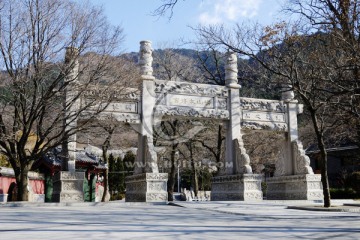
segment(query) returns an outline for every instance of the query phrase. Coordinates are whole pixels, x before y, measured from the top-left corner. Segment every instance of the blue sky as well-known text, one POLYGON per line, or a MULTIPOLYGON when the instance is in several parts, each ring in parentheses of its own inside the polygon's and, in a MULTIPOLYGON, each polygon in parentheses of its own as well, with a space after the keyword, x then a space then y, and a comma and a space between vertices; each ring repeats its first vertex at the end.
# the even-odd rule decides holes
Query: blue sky
POLYGON ((161 0, 91 0, 94 4, 103 6, 107 17, 112 24, 122 26, 126 37, 122 48, 124 52, 138 51, 140 40, 149 40, 153 42, 153 48, 159 48, 165 46, 178 47, 181 38, 188 40, 194 39, 194 31, 188 26, 193 26, 215 24, 223 24, 230 28, 234 23, 249 22, 258 22, 262 24, 269 24, 279 17, 279 11, 281 4, 285 0, 193 0, 179 1, 174 10, 174 14, 171 20, 166 17, 155 17, 150 14, 163 3, 161 0))

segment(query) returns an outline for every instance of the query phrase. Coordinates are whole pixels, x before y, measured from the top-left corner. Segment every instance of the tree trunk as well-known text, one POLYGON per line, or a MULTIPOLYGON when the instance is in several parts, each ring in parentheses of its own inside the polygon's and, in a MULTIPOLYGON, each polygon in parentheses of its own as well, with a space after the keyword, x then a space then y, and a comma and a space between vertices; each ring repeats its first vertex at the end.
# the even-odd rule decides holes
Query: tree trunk
POLYGON ((103 159, 106 166, 104 177, 104 190, 102 198, 102 200, 100 201, 105 202, 106 200, 106 196, 108 195, 109 191, 108 183, 109 185, 108 178, 108 172, 109 174, 108 167, 109 162, 108 159, 107 150, 109 149, 110 145, 111 138, 115 128, 110 128, 108 131, 107 129, 108 135, 106 139, 103 144, 102 148, 103 154, 103 159))
MULTIPOLYGON (((171 162, 170 172, 168 178, 167 187, 168 197, 168 201, 174 201, 174 191, 176 179, 176 167, 175 162, 176 154, 176 150, 178 146, 178 143, 174 142, 173 141, 171 147, 170 164, 171 162)), ((167 123, 170 127, 171 128, 166 127, 165 129, 169 136, 176 136, 177 132, 177 128, 178 120, 173 120, 175 121, 168 121, 167 123)))
MULTIPOLYGON (((105 202, 106 201, 106 197, 108 193, 108 166, 105 170, 104 178, 103 183, 104 181, 104 191, 102 197, 101 202, 105 202)), ((107 151, 103 149, 103 158, 106 165, 107 167, 108 163, 107 151)))
POLYGON ((193 189, 195 197, 199 196, 198 195, 199 186, 198 181, 197 171, 195 161, 193 157, 192 141, 191 143, 191 140, 189 146, 190 154, 190 158, 193 175, 193 180, 192 178, 193 185, 193 189))
POLYGON ((320 151, 321 171, 321 179, 323 187, 324 203, 324 207, 330 207, 331 205, 330 193, 329 186, 328 178, 327 163, 327 153, 325 147, 323 136, 323 134, 320 130, 318 123, 315 110, 309 109, 310 111, 311 116, 313 124, 317 139, 318 143, 318 147, 320 151))
POLYGON ((167 185, 168 189, 168 201, 174 201, 174 196, 173 196, 175 184, 176 175, 175 158, 175 151, 176 147, 173 146, 172 148, 171 157, 170 155, 171 166, 168 181, 167 185))
POLYGON ((331 207, 331 198, 330 194, 328 178, 327 161, 327 153, 325 147, 324 143, 323 145, 323 140, 322 138, 318 141, 320 142, 321 140, 321 143, 319 147, 320 151, 321 163, 321 179, 323 187, 324 203, 324 207, 331 207))
POLYGON ((193 184, 193 188, 195 189, 193 189, 195 197, 199 196, 198 195, 199 186, 198 181, 197 171, 195 163, 193 159, 191 159, 191 163, 193 174, 193 178, 192 180, 193 184))
POLYGON ((29 184, 28 179, 29 166, 26 164, 22 164, 20 170, 21 168, 21 170, 18 176, 16 176, 17 190, 17 201, 29 201, 29 197, 28 184, 29 184))
POLYGON ((356 122, 355 121, 356 125, 356 133, 357 131, 356 139, 356 143, 359 148, 360 148, 360 121, 358 118, 356 122))
POLYGON ((217 142, 217 148, 216 161, 218 165, 221 161, 221 149, 223 140, 222 139, 222 125, 220 124, 218 125, 217 142))

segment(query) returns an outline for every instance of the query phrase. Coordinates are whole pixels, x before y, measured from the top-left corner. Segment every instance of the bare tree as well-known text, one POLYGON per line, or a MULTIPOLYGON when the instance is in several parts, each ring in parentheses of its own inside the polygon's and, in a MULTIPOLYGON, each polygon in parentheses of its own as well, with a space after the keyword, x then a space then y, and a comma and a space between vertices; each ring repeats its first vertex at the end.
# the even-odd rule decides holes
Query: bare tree
MULTIPOLYGON (((106 165, 108 165, 109 161, 108 160, 108 150, 110 147, 110 142, 116 127, 117 127, 118 123, 116 121, 112 124, 108 124, 107 126, 103 126, 103 128, 107 133, 106 139, 105 140, 102 146, 102 154, 103 160, 106 165)), ((108 176, 108 168, 107 168, 104 175, 104 190, 103 195, 101 201, 104 202, 106 201, 106 197, 109 192, 108 190, 109 188, 108 183, 109 185, 108 176)))
POLYGON ((208 120, 203 124, 206 125, 206 129, 205 129, 198 134, 192 141, 197 142, 210 153, 217 164, 221 163, 224 156, 224 145, 225 135, 223 127, 223 125, 217 121, 213 120, 208 120), (216 131, 216 136, 214 139, 214 131, 216 131))
POLYGON ((198 171, 199 171, 196 166, 195 152, 195 148, 194 143, 192 139, 189 140, 189 141, 185 143, 186 148, 187 147, 189 154, 188 158, 189 158, 191 164, 192 176, 192 180, 193 184, 194 192, 195 197, 198 197, 199 186, 198 171))
MULTIPOLYGON (((253 70, 252 79, 259 79, 272 84, 267 84, 271 86, 278 84, 289 85, 288 90, 294 90, 298 99, 303 103, 310 117, 321 155, 322 165, 322 178, 324 193, 324 206, 329 207, 331 203, 327 178, 327 164, 326 141, 331 132, 335 132, 347 122, 353 124, 352 129, 359 124, 359 76, 359 38, 360 34, 359 13, 359 1, 291 0, 284 10, 301 17, 298 21, 289 25, 284 22, 277 23, 267 27, 256 26, 252 28, 238 24, 233 31, 227 31, 221 26, 200 27, 197 29, 202 43, 210 48, 225 51, 229 49, 249 58, 252 63, 253 70)), ((163 12, 174 8, 176 2, 166 1, 167 5, 162 5, 163 12)), ((360 132, 358 126, 354 132, 360 132)))
POLYGON ((256 78, 264 80, 274 86, 280 84, 284 86, 288 85, 287 90, 294 90, 299 100, 304 104, 313 124, 314 133, 317 139, 317 143, 321 153, 322 158, 322 178, 324 193, 324 205, 329 208, 330 202, 329 187, 327 177, 327 160, 325 140, 326 138, 325 134, 332 129, 333 131, 343 123, 342 114, 333 110, 334 104, 332 104, 343 100, 343 91, 339 91, 338 84, 338 72, 336 66, 339 62, 337 49, 333 47, 326 34, 309 34, 308 29, 298 26, 293 25, 289 27, 283 22, 265 28, 257 27, 250 29, 239 26, 232 32, 227 31, 221 27, 205 27, 198 29, 202 39, 206 39, 205 43, 230 49, 242 55, 249 57, 258 65, 254 73, 256 78))
POLYGON ((160 49, 154 52, 154 63, 156 67, 155 70, 155 76, 159 79, 171 81, 199 82, 204 81, 204 78, 200 70, 199 65, 195 59, 185 56, 181 53, 182 49, 164 48, 165 49, 160 49))
MULTIPOLYGON (((198 68, 195 60, 183 55, 176 50, 168 48, 158 50, 154 54, 154 62, 156 67, 155 70, 155 76, 160 79, 171 81, 188 81, 192 82, 199 81, 203 79, 198 68)), ((176 153, 180 144, 189 140, 189 136, 186 136, 190 129, 186 127, 190 125, 188 122, 170 119, 164 119, 155 130, 156 136, 154 139, 157 145, 166 146, 171 150, 167 151, 170 153, 170 165, 171 163, 168 182, 168 195, 169 201, 173 201, 173 196, 176 179, 175 180, 176 172, 176 153)))
POLYGON ((153 15, 158 16, 165 16, 168 11, 170 11, 169 18, 170 19, 172 18, 173 14, 173 10, 175 6, 178 2, 178 0, 162 0, 163 4, 158 7, 158 8, 154 10, 153 15))
MULTIPOLYGON (((336 97, 328 101, 336 113, 340 112, 339 120, 343 123, 341 127, 346 126, 345 128, 353 132, 357 133, 357 140, 359 139, 360 95, 360 71, 359 64, 360 56, 359 52, 360 48, 360 15, 359 6, 360 2, 356 0, 352 1, 347 0, 343 1, 324 1, 320 0, 304 1, 292 0, 284 10, 301 17, 302 24, 310 27, 314 30, 326 34, 326 45, 330 46, 321 54, 325 54, 327 58, 333 59, 330 63, 326 64, 321 76, 332 83, 328 90, 332 92, 336 97)), ((324 170, 326 162, 326 152, 320 147, 320 153, 322 160, 322 176, 324 177, 324 170)), ((349 131, 345 130, 349 137, 349 131)))
POLYGON ((360 77, 359 64, 360 56, 359 52, 360 44, 360 20, 359 1, 323 1, 319 0, 309 1, 304 1, 292 0, 283 10, 290 13, 298 17, 301 17, 302 23, 312 27, 313 31, 325 32, 332 43, 332 48, 336 49, 339 59, 334 64, 337 70, 337 75, 338 81, 335 83, 342 98, 335 106, 339 111, 345 112, 344 118, 347 118, 346 122, 349 123, 346 127, 352 130, 346 135, 355 137, 355 141, 359 142, 360 136, 359 125, 360 127, 360 99, 359 95, 360 91, 360 77), (354 132, 354 125, 356 128, 354 132))
MULTIPOLYGON (((116 113, 112 113, 111 103, 109 103, 109 109, 104 109, 109 111, 102 118, 101 116, 104 112, 101 113, 94 119, 87 124, 87 129, 81 133, 85 134, 88 138, 92 136, 92 144, 99 146, 101 146, 102 152, 102 160, 107 166, 109 163, 109 156, 108 151, 115 146, 118 147, 126 145, 132 133, 128 131, 126 140, 124 137, 118 136, 122 133, 125 132, 126 124, 121 122, 116 119, 116 113)), ((134 62, 128 60, 121 56, 119 57, 112 57, 112 61, 108 63, 108 70, 101 80, 111 83, 116 81, 115 89, 108 89, 108 93, 110 94, 115 92, 117 95, 108 100, 116 102, 128 102, 130 97, 136 98, 136 96, 139 96, 140 78, 139 70, 134 62)), ((104 190, 101 202, 107 201, 106 197, 109 193, 108 173, 109 172, 107 167, 104 174, 104 190)))
POLYGON ((123 37, 121 27, 111 27, 104 16, 102 10, 86 2, 82 3, 70 1, 54 0, 5 0, 0 2, 0 62, 4 70, 1 74, 0 115, 0 150, 10 163, 15 172, 18 189, 18 200, 23 201, 29 200, 27 191, 28 181, 27 174, 35 160, 39 159, 50 150, 68 141, 69 137, 81 129, 86 122, 74 124, 78 116, 82 115, 91 107, 93 111, 87 114, 89 120, 105 106, 98 101, 107 102, 109 96, 106 93, 110 81, 106 84, 101 80, 106 74, 110 55, 115 53, 123 37), (97 98, 82 100, 90 89, 98 91, 97 98), (67 48, 67 57, 64 64, 62 60, 67 48), (68 97, 64 104, 64 95, 67 91, 68 97), (95 100, 100 107, 94 108, 95 100))
POLYGON ((176 170, 177 161, 176 157, 179 145, 182 141, 179 141, 180 135, 180 131, 179 127, 183 124, 178 120, 167 121, 162 121, 159 126, 160 129, 156 129, 155 133, 156 133, 154 141, 157 146, 165 146, 168 150, 170 157, 170 170, 167 184, 168 198, 169 202, 174 200, 173 193, 174 193, 176 170))

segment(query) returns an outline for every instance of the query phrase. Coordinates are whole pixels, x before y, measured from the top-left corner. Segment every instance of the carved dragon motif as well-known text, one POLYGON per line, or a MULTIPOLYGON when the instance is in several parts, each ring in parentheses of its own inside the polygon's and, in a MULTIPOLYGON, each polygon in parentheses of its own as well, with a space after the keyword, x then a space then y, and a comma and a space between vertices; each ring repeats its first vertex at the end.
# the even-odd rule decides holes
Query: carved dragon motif
POLYGON ((250 165, 250 158, 248 154, 247 155, 246 150, 244 147, 242 139, 235 139, 234 142, 235 153, 236 163, 236 168, 235 170, 237 174, 240 173, 246 173, 250 174, 252 173, 252 169, 250 165))
POLYGON ((310 166, 310 160, 308 156, 306 155, 304 149, 303 151, 303 146, 301 142, 297 140, 296 140, 292 142, 292 148, 294 159, 295 170, 295 174, 315 174, 310 166))

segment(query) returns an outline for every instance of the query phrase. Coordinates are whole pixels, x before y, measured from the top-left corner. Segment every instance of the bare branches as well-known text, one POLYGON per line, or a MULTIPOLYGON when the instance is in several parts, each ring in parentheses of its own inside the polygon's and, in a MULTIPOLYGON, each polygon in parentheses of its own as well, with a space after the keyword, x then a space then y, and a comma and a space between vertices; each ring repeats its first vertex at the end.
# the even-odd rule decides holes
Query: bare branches
POLYGON ((296 14, 304 18, 304 23, 312 25, 314 29, 322 31, 336 31, 345 38, 353 43, 359 40, 359 11, 358 9, 359 5, 359 1, 341 1, 319 0, 305 1, 293 0, 284 10, 293 14, 296 14))
POLYGON ((356 92, 359 88, 360 70, 359 65, 360 55, 359 20, 358 1, 306 0, 308 1, 293 0, 286 11, 302 17, 299 21, 291 23, 280 22, 267 27, 255 26, 251 27, 245 26, 239 26, 231 31, 225 29, 221 26, 200 27, 196 29, 199 37, 198 44, 207 46, 222 51, 229 49, 248 59, 253 73, 251 81, 262 79, 263 82, 274 87, 279 86, 290 85, 296 96, 305 106, 306 111, 310 116, 323 163, 322 173, 326 206, 330 206, 327 178, 326 161, 327 157, 325 149, 326 139, 330 132, 334 134, 346 122, 344 117, 349 111, 358 112, 360 105, 356 92))
POLYGON ((169 18, 170 19, 172 18, 174 11, 173 11, 175 6, 178 2, 178 0, 162 0, 163 4, 158 7, 158 8, 153 11, 153 15, 156 16, 164 16, 166 15, 168 11, 170 11, 169 18))
POLYGON ((170 48, 165 48, 159 50, 154 53, 154 61, 157 66, 155 74, 158 79, 168 80, 173 81, 188 81, 195 82, 193 81, 201 82, 204 80, 195 60, 189 57, 182 55, 181 52, 183 50, 177 50, 170 48))
MULTIPOLYGON (((111 55, 116 54, 118 46, 123 37, 122 29, 118 27, 112 27, 106 20, 101 9, 89 5, 83 6, 74 2, 54 0, 35 0, 31 1, 15 0, 3 0, 0 9, 0 65, 5 67, 6 71, 1 73, 0 100, 1 129, 0 140, 1 152, 11 160, 14 168, 19 167, 25 169, 30 168, 35 159, 40 159, 44 153, 66 141, 68 137, 74 134, 82 128, 84 123, 74 124, 75 119, 83 114, 96 103, 108 101, 111 96, 86 102, 81 100, 91 86, 105 91, 110 88, 113 83, 119 83, 118 76, 113 76, 117 70, 110 71, 111 67, 110 62, 114 62, 111 55), (72 52, 70 62, 67 58, 65 65, 63 60, 67 46, 77 50, 72 52), (65 93, 69 96, 64 104, 64 97, 65 93), (67 126, 63 127, 65 121, 67 126)), ((119 64, 117 69, 122 69, 123 64, 119 64)), ((101 108, 93 113, 99 113, 101 108)), ((106 103, 100 106, 106 107, 106 103)))

